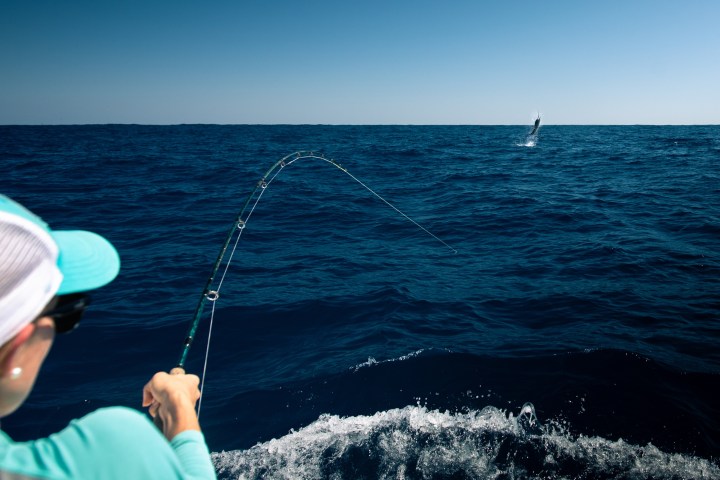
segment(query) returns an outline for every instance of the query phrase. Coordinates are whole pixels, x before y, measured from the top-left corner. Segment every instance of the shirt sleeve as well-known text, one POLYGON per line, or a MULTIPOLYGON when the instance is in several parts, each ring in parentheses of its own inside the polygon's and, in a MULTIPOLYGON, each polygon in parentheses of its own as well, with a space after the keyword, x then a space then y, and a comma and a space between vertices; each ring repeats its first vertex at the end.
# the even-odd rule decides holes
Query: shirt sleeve
POLYGON ((0 469, 29 476, 52 479, 108 479, 185 479, 200 480, 216 478, 208 450, 201 432, 193 431, 181 432, 169 443, 146 416, 137 411, 121 407, 114 407, 99 410, 71 423, 67 428, 44 439, 29 442, 13 443, 3 447, 4 452, 0 457, 0 469))
POLYGON ((171 446, 183 467, 186 476, 183 478, 198 479, 215 479, 216 475, 210 458, 210 454, 202 433, 198 431, 189 430, 181 433, 175 436, 170 443, 171 446))

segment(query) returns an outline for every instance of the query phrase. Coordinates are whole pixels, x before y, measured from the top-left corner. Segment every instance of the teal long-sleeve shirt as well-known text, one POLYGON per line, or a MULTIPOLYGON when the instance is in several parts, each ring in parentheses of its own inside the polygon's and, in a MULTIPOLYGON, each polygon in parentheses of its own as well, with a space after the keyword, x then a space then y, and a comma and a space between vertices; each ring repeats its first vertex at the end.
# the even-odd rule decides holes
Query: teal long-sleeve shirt
POLYGON ((137 411, 121 407, 112 407, 98 410, 78 420, 74 420, 63 430, 46 438, 27 442, 14 442, 0 430, 0 479, 10 478, 15 479, 35 478, 57 480, 169 479, 215 479, 216 475, 211 462, 209 452, 202 433, 197 431, 186 431, 176 435, 169 443, 146 416, 137 411))

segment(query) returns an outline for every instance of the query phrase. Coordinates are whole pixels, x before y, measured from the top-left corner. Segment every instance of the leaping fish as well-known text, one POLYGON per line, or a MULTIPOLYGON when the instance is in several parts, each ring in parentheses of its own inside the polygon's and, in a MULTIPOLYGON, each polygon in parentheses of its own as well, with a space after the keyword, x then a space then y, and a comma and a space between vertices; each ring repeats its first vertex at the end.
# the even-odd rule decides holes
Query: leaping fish
POLYGON ((529 135, 532 136, 536 134, 539 128, 541 119, 540 115, 538 113, 538 116, 535 121, 534 124, 533 129, 529 135))

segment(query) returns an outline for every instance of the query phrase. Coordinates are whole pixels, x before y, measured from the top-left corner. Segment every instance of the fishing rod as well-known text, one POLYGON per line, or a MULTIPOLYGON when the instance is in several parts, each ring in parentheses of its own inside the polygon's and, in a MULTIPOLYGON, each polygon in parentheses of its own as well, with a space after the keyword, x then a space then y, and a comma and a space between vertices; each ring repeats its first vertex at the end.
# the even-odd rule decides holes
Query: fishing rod
MULTIPOLYGON (((326 162, 342 171, 383 202, 405 218, 456 254, 455 249, 404 213, 353 175, 344 167, 332 159, 326 158, 323 154, 310 151, 299 151, 288 155, 277 161, 269 168, 251 191, 229 230, 201 294, 189 329, 185 339, 181 356, 174 370, 179 372, 184 370, 185 363, 199 325, 206 302, 211 302, 214 310, 221 286, 243 231, 248 221, 264 192, 270 184, 284 168, 299 160, 308 159, 314 159, 326 162), (218 273, 232 241, 233 237, 237 237, 218 285, 215 289, 212 288, 218 273)), ((208 350, 210 340, 208 336, 208 350)))

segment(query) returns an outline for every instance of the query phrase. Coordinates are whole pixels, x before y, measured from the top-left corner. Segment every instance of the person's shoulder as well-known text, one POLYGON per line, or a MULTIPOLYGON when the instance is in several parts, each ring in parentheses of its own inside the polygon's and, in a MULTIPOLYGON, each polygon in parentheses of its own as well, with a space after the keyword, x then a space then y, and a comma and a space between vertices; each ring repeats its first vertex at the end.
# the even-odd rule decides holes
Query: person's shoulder
POLYGON ((98 410, 77 421, 77 426, 81 431, 79 436, 87 439, 93 444, 92 453, 96 463, 104 463, 109 470, 120 468, 128 478, 146 478, 147 472, 151 472, 154 478, 172 479, 179 478, 216 478, 210 460, 209 453, 203 434, 199 431, 189 430, 181 432, 168 442, 160 431, 152 422, 148 416, 138 411, 122 407, 111 407, 98 410))
POLYGON ((169 479, 184 478, 181 465, 173 449, 146 415, 133 409, 121 407, 111 407, 100 409, 72 422, 63 430, 48 437, 32 441, 8 444, 6 455, 0 456, 0 479, 11 472, 32 477, 64 479, 95 479, 156 478, 169 479))
POLYGON ((164 438, 160 432, 152 423, 145 414, 127 407, 109 407, 99 409, 71 423, 71 428, 76 428, 88 434, 90 439, 103 440, 103 444, 107 445, 105 441, 114 443, 134 441, 142 437, 144 441, 155 441, 159 443, 165 443, 164 438))
POLYGON ((98 409, 82 418, 81 420, 96 422, 117 422, 144 423, 152 425, 147 416, 137 410, 121 406, 112 406, 98 409))
POLYGON ((73 421, 66 431, 69 441, 68 446, 73 445, 72 454, 79 463, 87 463, 80 470, 87 473, 86 478, 99 478, 109 472, 123 472, 124 477, 118 474, 117 478, 149 478, 148 474, 152 473, 155 478, 181 478, 182 474, 177 457, 170 444, 145 414, 127 407, 109 407, 97 410, 80 419, 73 421))

